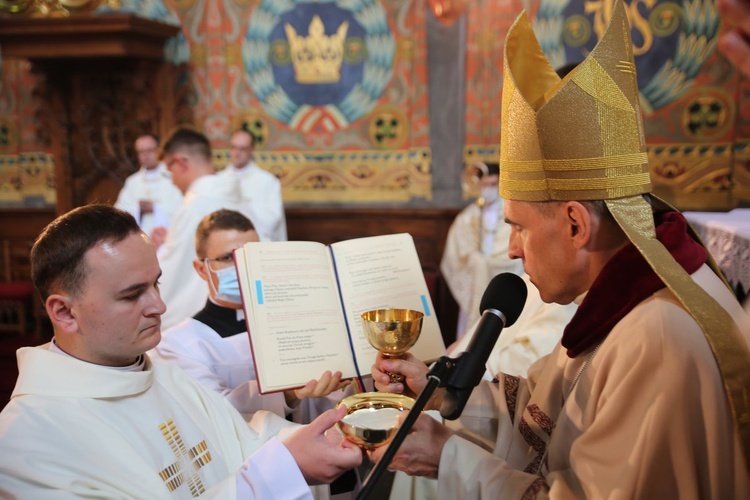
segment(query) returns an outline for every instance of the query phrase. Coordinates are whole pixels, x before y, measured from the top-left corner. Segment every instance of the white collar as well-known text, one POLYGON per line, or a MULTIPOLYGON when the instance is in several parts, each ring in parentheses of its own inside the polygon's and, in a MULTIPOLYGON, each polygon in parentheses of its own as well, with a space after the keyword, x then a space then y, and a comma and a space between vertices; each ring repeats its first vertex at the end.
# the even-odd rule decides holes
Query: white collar
MULTIPOLYGON (((117 371, 128 372, 139 372, 144 370, 145 364, 145 357, 142 355, 140 355, 133 364, 127 366, 119 367, 106 367, 117 371)), ((69 354, 61 349, 56 343, 54 338, 50 344, 49 350, 68 357, 82 361, 86 362, 69 354)), ((105 366, 103 365, 96 365, 99 366, 105 366)))

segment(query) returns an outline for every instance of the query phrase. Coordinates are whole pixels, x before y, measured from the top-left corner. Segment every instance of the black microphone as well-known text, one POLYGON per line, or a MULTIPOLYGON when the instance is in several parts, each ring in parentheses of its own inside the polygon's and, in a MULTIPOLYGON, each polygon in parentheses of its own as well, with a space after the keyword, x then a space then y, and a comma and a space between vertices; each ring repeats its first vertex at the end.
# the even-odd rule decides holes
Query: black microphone
POLYGON ((455 368, 446 385, 446 392, 440 410, 441 417, 453 421, 460 416, 474 387, 478 385, 486 370, 485 366, 491 352, 503 328, 510 326, 516 322, 525 304, 527 296, 527 286, 521 277, 511 273, 502 273, 493 278, 484 292, 480 304, 480 311, 482 315, 468 348, 456 358, 455 368))

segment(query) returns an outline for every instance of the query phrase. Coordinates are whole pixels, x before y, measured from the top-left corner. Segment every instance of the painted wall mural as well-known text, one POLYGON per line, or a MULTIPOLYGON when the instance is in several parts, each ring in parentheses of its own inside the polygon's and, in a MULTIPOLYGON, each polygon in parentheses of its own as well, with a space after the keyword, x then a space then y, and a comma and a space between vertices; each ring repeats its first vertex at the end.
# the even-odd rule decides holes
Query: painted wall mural
MULTIPOLYGON (((716 41, 722 27, 721 19, 714 0, 631 0, 626 5, 631 28, 652 178, 657 193, 686 208, 731 207, 743 199, 742 188, 747 178, 747 163, 741 161, 750 137, 747 133, 747 114, 738 112, 747 102, 741 91, 747 84, 716 50, 716 41)), ((555 66, 582 60, 602 34, 611 15, 611 2, 604 0, 541 0, 535 20, 535 30, 546 53, 555 66)))
MULTIPOLYGON (((723 26, 714 0, 631 0, 626 3, 630 22, 652 175, 656 192, 687 208, 725 208, 750 201, 749 170, 750 135, 748 85, 715 49, 716 41, 723 26)), ((467 42, 466 142, 464 157, 468 161, 474 158, 492 160, 497 158, 499 137, 499 98, 480 90, 487 87, 471 85, 477 74, 483 74, 498 87, 502 77, 502 37, 521 8, 509 1, 484 4, 480 1, 472 3, 468 13, 467 42), (475 99, 479 93, 487 95, 483 100, 475 99)), ((611 2, 607 0, 541 0, 531 5, 535 32, 546 55, 555 68, 583 60, 602 34, 611 14, 611 2)))
POLYGON ((421 1, 335 0, 311 2, 301 0, 248 2, 244 0, 184 0, 170 3, 180 17, 191 54, 191 66, 197 101, 194 110, 197 122, 213 142, 219 167, 226 164, 226 148, 231 131, 243 126, 255 136, 257 163, 281 178, 286 202, 404 202, 416 197, 430 199, 431 167, 427 97, 424 7, 421 1))
POLYGON ((40 207, 54 205, 56 199, 54 188, 54 166, 52 156, 44 152, 46 141, 43 130, 39 131, 36 125, 40 109, 34 94, 37 79, 32 75, 29 62, 18 60, 4 60, 2 64, 2 73, 0 77, 0 206, 33 206, 40 207))
MULTIPOLYGON (((182 33, 166 45, 165 56, 171 63, 184 65, 183 83, 193 96, 191 119, 212 141, 217 168, 228 164, 228 140, 232 131, 243 126, 256 137, 256 161, 282 180, 285 202, 406 202, 414 198, 431 199, 431 165, 427 95, 425 11, 424 1, 381 0, 255 0, 124 0, 117 9, 181 25, 182 33)), ((10 178, 0 200, 3 205, 30 205, 26 184, 18 181, 17 168, 26 151, 44 151, 44 140, 33 144, 10 140, 5 156, 0 158, 0 179, 10 178)), ((3 66, 3 90, 8 106, 30 106, 31 99, 22 89, 34 87, 28 64, 12 62, 3 66)), ((16 108, 7 113, 11 128, 21 126, 16 108)), ((114 10, 111 5, 101 5, 99 12, 114 10)), ((54 191, 43 201, 54 204, 54 191)), ((52 184, 50 167, 47 180, 52 184)))
MULTIPOLYGON (((429 142, 428 87, 439 83, 427 81, 426 15, 431 15, 426 0, 121 0, 119 9, 182 26, 182 33, 165 47, 165 57, 183 69, 179 91, 189 99, 190 112, 176 118, 177 123, 188 121, 210 136, 218 168, 228 164, 228 138, 232 130, 245 126, 256 138, 258 163, 281 178, 286 202, 407 202, 414 199, 431 200, 432 159, 429 142)), ((750 201, 750 86, 714 48, 723 26, 713 0, 628 0, 652 174, 657 192, 686 208, 725 208, 750 201)), ((466 18, 464 160, 498 158, 503 45, 506 31, 524 5, 530 8, 539 41, 555 67, 582 60, 601 35, 611 9, 609 0, 473 0, 462 4, 466 18)), ((54 204, 52 160, 46 153, 44 131, 34 129, 39 107, 34 95, 35 79, 26 61, 3 61, 0 85, 0 205, 54 204)), ((104 3, 99 10, 113 9, 104 3)))
POLYGON ((507 31, 523 8, 520 0, 479 0, 469 4, 467 12, 465 118, 466 131, 465 136, 464 161, 470 163, 474 161, 498 162, 499 152, 501 95, 503 74, 503 48, 507 31))

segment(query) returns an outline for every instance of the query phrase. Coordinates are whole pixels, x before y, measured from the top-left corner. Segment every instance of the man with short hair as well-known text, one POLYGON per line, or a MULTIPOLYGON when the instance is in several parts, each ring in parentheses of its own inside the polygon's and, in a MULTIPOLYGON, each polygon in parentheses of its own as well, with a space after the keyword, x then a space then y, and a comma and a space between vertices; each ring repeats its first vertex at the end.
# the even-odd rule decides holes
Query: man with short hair
POLYGON ((195 231, 202 218, 220 208, 243 210, 237 186, 219 178, 213 165, 210 144, 205 135, 189 128, 177 128, 165 142, 162 151, 163 159, 172 175, 173 183, 185 194, 182 203, 175 215, 172 224, 158 253, 159 262, 163 273, 161 281, 161 294, 168 310, 162 317, 163 328, 167 329, 198 312, 208 296, 205 282, 196 274, 188 271, 196 257, 194 241, 195 231))
MULTIPOLYGON (((449 427, 421 416, 390 465, 407 473, 437 477, 440 498, 748 498, 750 454, 750 335, 737 330, 747 318, 730 289, 718 274, 705 248, 691 236, 683 215, 652 196, 628 21, 622 0, 615 0, 608 28, 588 57, 561 81, 547 61, 525 13, 513 24, 506 38, 502 114, 500 195, 506 199, 505 218, 512 228, 508 256, 519 259, 545 302, 580 304, 553 352, 530 367, 528 379, 498 374, 498 381, 480 383, 471 395, 460 419, 449 427)), ((403 392, 403 384, 390 384, 384 370, 404 373, 408 389, 419 393, 424 386, 426 368, 415 360, 380 359, 372 371, 378 389, 403 392)), ((431 406, 441 406, 442 391, 434 396, 431 406)))
POLYGON ((209 296, 202 310, 165 331, 159 344, 150 354, 153 360, 175 364, 206 387, 223 395, 248 421, 257 410, 269 410, 281 416, 293 415, 296 422, 305 423, 319 414, 333 406, 330 400, 314 401, 346 386, 350 382, 341 382, 341 371, 333 373, 326 371, 319 380, 312 380, 302 388, 276 393, 261 395, 258 388, 236 270, 233 261, 233 251, 248 243, 260 241, 251 221, 239 212, 223 209, 207 215, 200 223, 195 233, 195 246, 197 257, 192 263, 195 271, 205 283, 209 296), (302 406, 301 399, 308 399, 302 406))
POLYGON ((160 341, 160 317, 166 308, 159 294, 160 269, 154 246, 128 213, 105 205, 92 205, 72 210, 49 224, 38 238, 31 252, 32 278, 54 327, 54 341, 43 346, 22 348, 18 351, 19 377, 10 401, 0 414, 0 497, 39 498, 61 495, 116 498, 186 498, 202 495, 219 498, 312 498, 308 485, 327 482, 361 462, 361 453, 329 428, 346 413, 340 409, 321 416, 312 425, 289 431, 290 423, 268 412, 259 412, 249 426, 223 397, 205 389, 175 366, 153 363, 145 353, 160 341))
POLYGON ((272 174, 263 169, 255 163, 253 155, 254 147, 254 136, 245 130, 241 128, 232 134, 230 140, 230 155, 231 163, 217 174, 231 183, 235 183, 239 185, 242 202, 246 205, 244 209, 253 223, 262 241, 287 241, 287 233, 282 194, 280 181, 272 174))
POLYGON ((148 133, 137 138, 135 142, 135 147, 140 167, 138 171, 128 177, 119 193, 115 206, 132 214, 138 222, 142 230, 149 236, 158 228, 168 229, 170 221, 182 201, 182 194, 172 182, 171 175, 165 165, 159 162, 158 155, 158 138, 148 133))

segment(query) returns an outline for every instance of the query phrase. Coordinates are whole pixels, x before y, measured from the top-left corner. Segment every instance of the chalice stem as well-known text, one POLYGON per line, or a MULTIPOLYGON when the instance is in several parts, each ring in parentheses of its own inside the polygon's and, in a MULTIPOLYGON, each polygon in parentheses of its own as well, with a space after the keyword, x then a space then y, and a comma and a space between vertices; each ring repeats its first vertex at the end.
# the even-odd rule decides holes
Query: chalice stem
MULTIPOLYGON (((403 374, 395 372, 385 371, 385 372, 389 377, 391 383, 402 383, 405 381, 405 377, 403 374)), ((396 359, 400 359, 404 357, 400 355, 395 355, 383 353, 385 358, 396 359)))

